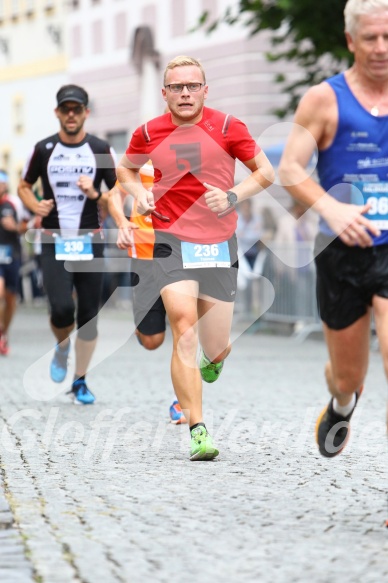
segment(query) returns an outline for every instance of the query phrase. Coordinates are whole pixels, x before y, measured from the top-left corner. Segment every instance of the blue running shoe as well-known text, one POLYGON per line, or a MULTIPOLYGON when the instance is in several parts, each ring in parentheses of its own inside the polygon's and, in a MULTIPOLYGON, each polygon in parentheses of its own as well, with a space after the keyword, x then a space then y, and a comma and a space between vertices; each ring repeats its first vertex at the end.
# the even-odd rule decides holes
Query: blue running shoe
POLYGON ((178 401, 179 400, 175 400, 170 407, 170 410, 169 410, 171 422, 173 424, 182 424, 187 423, 187 421, 183 413, 180 405, 178 401))
POLYGON ((72 395, 74 404, 81 405, 87 405, 95 403, 95 397, 91 391, 87 387, 85 380, 81 379, 77 379, 79 380, 74 381, 72 386, 72 390, 70 392, 72 395))
POLYGON ((63 382, 66 376, 67 372, 68 362, 68 358, 70 350, 70 341, 66 349, 62 349, 57 343, 53 359, 50 366, 50 376, 53 381, 58 383, 63 382))

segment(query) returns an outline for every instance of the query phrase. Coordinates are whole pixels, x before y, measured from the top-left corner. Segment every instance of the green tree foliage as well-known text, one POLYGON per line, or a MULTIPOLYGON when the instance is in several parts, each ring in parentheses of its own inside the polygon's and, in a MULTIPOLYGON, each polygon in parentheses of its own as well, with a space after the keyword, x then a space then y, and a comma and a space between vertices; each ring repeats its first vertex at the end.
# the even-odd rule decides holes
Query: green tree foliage
POLYGON ((350 64, 352 58, 347 48, 344 33, 344 24, 343 11, 347 0, 240 0, 238 8, 235 12, 230 8, 217 20, 211 23, 207 12, 203 13, 199 23, 210 33, 223 22, 233 25, 239 22, 247 26, 251 36, 267 29, 273 31, 271 38, 272 50, 266 56, 271 61, 285 60, 296 63, 303 73, 297 81, 288 82, 286 72, 276 75, 276 81, 282 84, 282 90, 288 94, 289 98, 285 108, 274 111, 280 118, 294 111, 302 92, 306 87, 320 82, 326 77, 338 72, 350 64))

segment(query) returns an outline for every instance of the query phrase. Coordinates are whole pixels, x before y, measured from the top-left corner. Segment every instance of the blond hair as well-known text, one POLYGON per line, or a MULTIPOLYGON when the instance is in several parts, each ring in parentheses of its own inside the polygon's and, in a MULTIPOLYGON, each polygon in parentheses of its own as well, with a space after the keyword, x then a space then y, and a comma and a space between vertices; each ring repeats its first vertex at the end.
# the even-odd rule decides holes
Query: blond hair
POLYGON ((204 83, 206 83, 205 71, 204 71, 203 67, 199 61, 191 57, 182 55, 176 57, 170 61, 167 65, 165 69, 164 76, 164 84, 165 84, 168 71, 173 69, 177 67, 186 66, 197 66, 200 70, 203 76, 204 83))

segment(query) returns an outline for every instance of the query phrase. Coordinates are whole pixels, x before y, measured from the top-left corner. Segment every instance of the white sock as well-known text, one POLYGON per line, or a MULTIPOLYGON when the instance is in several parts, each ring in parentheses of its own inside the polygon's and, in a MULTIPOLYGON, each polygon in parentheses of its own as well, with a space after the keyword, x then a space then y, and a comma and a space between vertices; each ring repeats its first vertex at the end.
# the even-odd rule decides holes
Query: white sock
POLYGON ((348 405, 343 406, 339 405, 339 404, 336 398, 333 399, 333 408, 336 413, 343 417, 345 417, 351 413, 355 406, 356 402, 356 395, 354 394, 353 393, 352 398, 348 405))

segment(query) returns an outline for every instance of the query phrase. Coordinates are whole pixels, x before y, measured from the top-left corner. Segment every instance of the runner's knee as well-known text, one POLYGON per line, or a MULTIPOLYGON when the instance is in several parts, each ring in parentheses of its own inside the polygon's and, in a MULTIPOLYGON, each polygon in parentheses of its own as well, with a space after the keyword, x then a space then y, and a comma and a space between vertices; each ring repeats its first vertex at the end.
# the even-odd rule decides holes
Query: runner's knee
POLYGON ((150 350, 154 350, 160 347, 162 344, 164 340, 164 333, 152 335, 145 335, 139 332, 138 336, 139 336, 142 345, 145 349, 150 350))
POLYGON ((54 327, 59 328, 65 328, 74 325, 74 311, 75 307, 73 302, 69 302, 58 305, 55 304, 51 306, 51 321, 54 327))
POLYGON ((82 340, 86 341, 90 341, 95 340, 98 334, 97 329, 97 324, 96 319, 94 319, 79 327, 77 332, 77 336, 82 340))
POLYGON ((189 355, 196 352, 198 341, 198 337, 196 329, 193 325, 183 328, 182 334, 175 330, 174 336, 176 344, 180 353, 189 355))
POLYGON ((87 313, 78 314, 78 326, 77 324, 78 332, 78 336, 81 340, 90 341, 94 340, 97 336, 97 318, 98 310, 90 309, 87 313))

